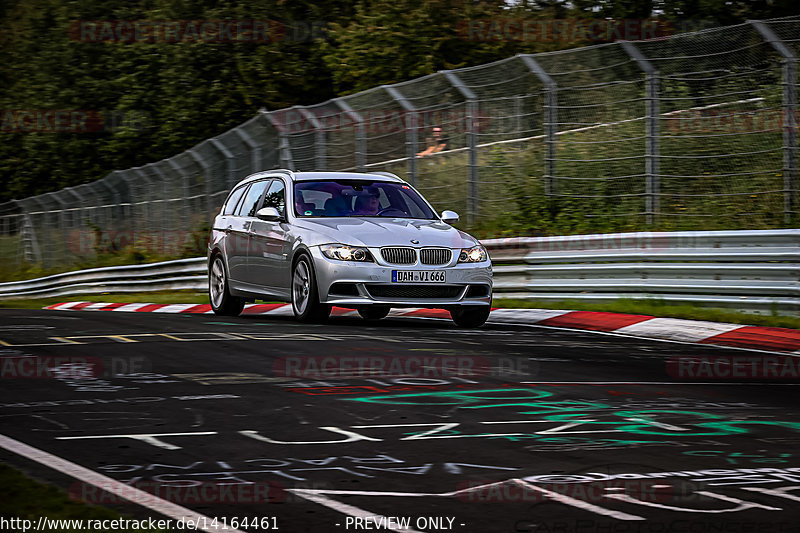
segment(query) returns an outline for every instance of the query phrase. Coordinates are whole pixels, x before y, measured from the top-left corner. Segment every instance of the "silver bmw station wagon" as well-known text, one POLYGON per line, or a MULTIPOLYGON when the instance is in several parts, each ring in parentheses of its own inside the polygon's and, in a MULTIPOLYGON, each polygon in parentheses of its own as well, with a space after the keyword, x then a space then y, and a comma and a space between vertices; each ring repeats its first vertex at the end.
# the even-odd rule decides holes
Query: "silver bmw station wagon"
POLYGON ((210 303, 216 315, 239 315, 246 301, 275 300, 291 302, 295 318, 305 322, 326 320, 332 306, 356 309, 364 319, 377 320, 386 317, 392 307, 447 308, 458 327, 479 327, 489 316, 492 292, 492 267, 487 251, 475 238, 449 225, 459 219, 457 214, 449 210, 437 215, 429 203, 409 184, 391 173, 293 172, 285 169, 253 173, 234 187, 213 223, 208 247, 210 303))

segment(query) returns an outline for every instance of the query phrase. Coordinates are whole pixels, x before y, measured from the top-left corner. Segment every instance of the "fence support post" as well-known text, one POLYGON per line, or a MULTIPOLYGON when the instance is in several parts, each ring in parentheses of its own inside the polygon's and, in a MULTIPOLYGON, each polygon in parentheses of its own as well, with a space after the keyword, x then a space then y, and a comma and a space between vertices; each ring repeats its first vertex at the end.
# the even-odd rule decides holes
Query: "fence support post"
MULTIPOLYGON (((148 229, 142 232, 147 240, 147 234, 152 233, 152 229, 156 227, 153 215, 152 200, 148 198, 146 201, 142 200, 145 209, 144 210, 145 221, 143 226, 148 229)), ((142 167, 135 167, 129 170, 133 172, 146 182, 146 191, 152 191, 152 181, 142 167)), ((153 251, 153 249, 150 242, 145 241, 145 245, 149 251, 153 251)))
MULTIPOLYGON (((270 123, 278 132, 279 138, 279 150, 280 164, 284 169, 294 170, 294 163, 288 134, 286 130, 286 124, 278 120, 273 114, 263 109, 259 111, 270 123)), ((284 112, 284 115, 292 110, 292 107, 284 112)))
POLYGON ((35 226, 29 212, 29 210, 23 202, 28 201, 38 203, 41 210, 45 208, 39 199, 35 196, 21 200, 12 200, 20 207, 22 222, 20 230, 20 251, 24 260, 29 263, 42 263, 42 254, 36 237, 35 226))
POLYGON ((474 92, 463 83, 453 71, 440 71, 452 86, 459 91, 466 101, 466 115, 468 158, 468 184, 467 203, 468 207, 467 222, 469 226, 473 225, 479 213, 478 190, 477 138, 475 129, 478 118, 478 108, 477 97, 474 92))
POLYGON ((187 152, 191 158, 195 161, 202 167, 204 175, 204 189, 206 200, 206 213, 208 217, 213 208, 212 202, 211 179, 211 165, 193 149, 189 149, 187 152))
POLYGON ((174 160, 174 158, 171 158, 166 161, 174 171, 182 177, 182 192, 184 208, 184 227, 188 230, 190 229, 191 221, 191 215, 192 213, 191 208, 190 191, 189 176, 174 160))
POLYGON ((645 158, 646 190, 646 224, 653 224, 660 210, 660 186, 659 179, 660 173, 659 118, 660 114, 659 105, 659 88, 658 71, 633 43, 626 41, 621 41, 622 48, 637 64, 645 74, 646 110, 645 116, 646 126, 646 151, 645 158))
POLYGON ((360 172, 365 171, 366 167, 367 152, 366 147, 366 133, 363 119, 359 113, 354 110, 350 105, 341 98, 334 98, 332 101, 346 114, 356 123, 355 136, 355 158, 356 170, 360 172))
POLYGON ((226 161, 227 184, 229 189, 235 185, 236 179, 235 181, 234 155, 222 141, 215 137, 210 139, 210 142, 213 147, 222 154, 226 161))
POLYGON ((297 108, 306 121, 314 128, 315 134, 315 148, 316 170, 324 170, 326 166, 326 138, 324 129, 321 123, 314 113, 307 108, 301 106, 297 108))
POLYGON ((798 156, 797 133, 797 58, 793 51, 780 39, 768 25, 761 21, 752 20, 748 21, 770 45, 782 56, 783 110, 782 124, 783 128, 783 169, 784 191, 784 222, 790 225, 794 211, 798 171, 797 160, 798 156))
POLYGON ((558 126, 557 109, 557 84, 552 78, 534 59, 531 55, 520 55, 523 62, 544 86, 544 108, 543 121, 545 140, 545 165, 544 186, 546 198, 552 197, 555 192, 556 160, 556 146, 558 126))
POLYGON ((233 131, 248 147, 251 152, 251 173, 255 173, 264 170, 260 168, 262 164, 261 148, 253 138, 243 130, 239 128, 235 128, 233 131))
MULTIPOLYGON (((152 168, 153 172, 158 175, 162 185, 161 190, 161 223, 159 229, 160 229, 162 246, 162 253, 167 254, 167 236, 166 232, 168 218, 168 208, 167 204, 168 198, 167 177, 165 173, 160 169, 156 163, 151 163, 145 166, 145 168, 152 168)), ((209 186, 209 182, 207 182, 207 191, 209 186)))
POLYGON ((383 85, 382 87, 407 113, 405 122, 408 169, 407 173, 408 179, 412 186, 416 186, 416 179, 418 172, 417 166, 418 140, 418 135, 419 121, 417 115, 417 110, 395 87, 383 85))

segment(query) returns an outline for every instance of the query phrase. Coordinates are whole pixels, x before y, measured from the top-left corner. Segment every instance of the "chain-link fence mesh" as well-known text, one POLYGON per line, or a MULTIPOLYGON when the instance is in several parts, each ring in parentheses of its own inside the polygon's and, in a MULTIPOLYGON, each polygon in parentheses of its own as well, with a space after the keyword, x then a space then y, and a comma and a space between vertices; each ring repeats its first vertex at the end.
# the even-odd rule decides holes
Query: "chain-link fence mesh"
POLYGON ((89 263, 98 256, 133 249, 167 257, 197 254, 203 247, 210 221, 233 184, 251 173, 280 167, 296 170, 381 170, 394 172, 417 186, 436 208, 460 211, 463 227, 501 232, 578 232, 620 229, 756 229, 796 225, 797 153, 797 57, 800 53, 800 17, 790 17, 637 42, 620 42, 556 52, 517 56, 489 64, 442 72, 305 107, 262 112, 244 124, 164 161, 115 172, 95 182, 0 205, 0 250, 5 271, 36 263, 46 268, 89 263))

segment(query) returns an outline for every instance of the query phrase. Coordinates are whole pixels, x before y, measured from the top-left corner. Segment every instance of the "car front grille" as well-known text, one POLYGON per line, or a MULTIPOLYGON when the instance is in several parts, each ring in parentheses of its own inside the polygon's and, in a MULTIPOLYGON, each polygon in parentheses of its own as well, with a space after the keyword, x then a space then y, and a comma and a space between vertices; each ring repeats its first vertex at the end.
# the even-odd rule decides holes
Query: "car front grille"
POLYGON ((386 262, 393 264, 412 264, 416 263, 416 252, 413 248, 407 247, 388 247, 381 249, 381 255, 386 262))
POLYGON ((449 263, 452 257, 452 250, 445 248, 424 248, 420 250, 420 263, 428 265, 443 265, 449 263))
POLYGON ((459 296, 463 290, 463 286, 411 285, 396 285, 366 284, 367 290, 372 297, 379 298, 425 299, 434 298, 455 298, 459 296))

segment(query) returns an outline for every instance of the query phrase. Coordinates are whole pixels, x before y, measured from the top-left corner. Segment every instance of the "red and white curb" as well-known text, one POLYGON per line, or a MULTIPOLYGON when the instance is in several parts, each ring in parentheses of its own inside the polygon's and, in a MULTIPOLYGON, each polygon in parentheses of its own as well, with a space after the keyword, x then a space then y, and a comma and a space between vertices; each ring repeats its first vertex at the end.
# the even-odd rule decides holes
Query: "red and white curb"
MULTIPOLYGON (((493 309, 488 322, 521 325, 535 325, 612 333, 637 337, 691 343, 709 344, 787 353, 800 354, 800 330, 666 318, 657 318, 652 316, 602 312, 532 309, 493 309)), ((88 302, 68 302, 51 305, 44 308, 51 310, 214 314, 209 304, 98 303, 88 302)), ((245 306, 244 315, 292 316, 290 304, 250 304, 245 306)), ((444 309, 392 309, 390 316, 433 318, 450 318, 450 313, 444 309)), ((331 314, 335 316, 357 316, 357 311, 334 307, 331 314)))

